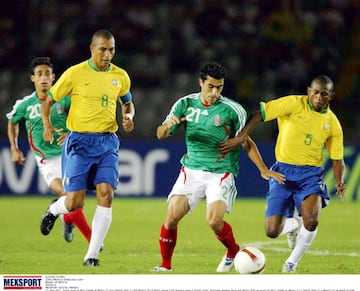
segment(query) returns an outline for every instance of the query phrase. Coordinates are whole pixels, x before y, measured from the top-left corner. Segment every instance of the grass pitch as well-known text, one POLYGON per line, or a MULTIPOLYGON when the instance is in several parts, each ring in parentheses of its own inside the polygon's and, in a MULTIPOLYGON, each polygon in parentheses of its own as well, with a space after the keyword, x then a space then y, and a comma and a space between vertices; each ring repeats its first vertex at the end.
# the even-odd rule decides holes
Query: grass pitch
MULTIPOLYGON (((40 219, 53 197, 25 196, 27 197, 3 196, 0 200, 0 274, 155 274, 150 270, 160 262, 158 239, 161 225, 164 220, 167 206, 165 198, 157 199, 146 199, 115 197, 113 204, 113 221, 105 241, 104 251, 99 255, 100 267, 83 267, 82 262, 87 249, 87 242, 77 228, 73 242, 67 243, 62 236, 61 219, 57 220, 54 228, 48 236, 42 236, 39 227, 40 219)), ((359 224, 360 218, 359 203, 347 201, 341 204, 335 196, 328 207, 323 210, 317 237, 309 250, 298 265, 297 274, 360 274, 360 245, 359 224)), ((180 223, 178 231, 178 240, 173 259, 173 274, 216 274, 216 268, 225 251, 224 247, 215 237, 205 221, 205 200, 191 214, 186 216, 180 223)), ((224 217, 232 226, 236 239, 241 246, 254 245, 263 251, 267 259, 265 274, 279 274, 283 263, 290 253, 285 236, 274 239, 267 238, 264 233, 264 209, 265 201, 261 199, 237 199, 232 212, 224 217)), ((87 196, 84 212, 90 224, 96 205, 94 196, 87 196)))

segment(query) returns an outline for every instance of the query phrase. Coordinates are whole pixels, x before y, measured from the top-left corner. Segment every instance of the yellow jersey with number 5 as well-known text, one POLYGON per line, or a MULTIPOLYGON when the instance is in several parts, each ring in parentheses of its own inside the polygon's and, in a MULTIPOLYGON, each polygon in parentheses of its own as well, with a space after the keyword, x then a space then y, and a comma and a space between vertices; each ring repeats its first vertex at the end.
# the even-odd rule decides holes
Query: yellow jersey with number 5
POLYGON ((126 71, 113 64, 110 65, 107 71, 100 71, 93 65, 90 59, 67 69, 49 91, 49 93, 55 101, 58 101, 67 95, 71 95, 71 105, 67 120, 67 128, 72 131, 78 132, 101 133, 109 132, 112 133, 117 131, 118 125, 116 118, 116 107, 120 97, 128 93, 130 89, 130 79, 126 71))
POLYGON ((277 118, 278 126, 278 135, 275 150, 275 154, 277 161, 294 165, 320 166, 323 158, 323 150, 325 146, 328 151, 329 155, 332 160, 339 160, 343 159, 344 152, 343 143, 343 132, 339 120, 329 107, 321 112, 315 111, 309 100, 309 97, 305 95, 291 95, 265 102, 260 102, 260 108, 263 121, 266 122, 277 118))

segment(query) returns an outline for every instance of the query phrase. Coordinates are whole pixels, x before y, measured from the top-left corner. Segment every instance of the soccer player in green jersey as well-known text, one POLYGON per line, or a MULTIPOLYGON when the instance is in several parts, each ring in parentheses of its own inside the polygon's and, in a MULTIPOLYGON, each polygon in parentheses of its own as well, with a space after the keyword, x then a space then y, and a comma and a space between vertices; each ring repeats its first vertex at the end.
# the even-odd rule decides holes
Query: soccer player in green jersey
POLYGON ((218 148, 224 155, 238 146, 256 126, 261 121, 267 122, 276 119, 279 129, 275 150, 276 161, 272 169, 281 173, 285 176, 286 180, 285 184, 278 184, 273 179, 269 179, 269 190, 267 194, 266 224, 266 235, 271 238, 275 238, 281 235, 288 234, 288 246, 294 250, 286 260, 281 271, 285 273, 295 272, 299 262, 312 243, 317 233, 321 209, 327 206, 330 200, 324 180, 324 169, 321 165, 323 158, 323 149, 326 148, 332 161, 333 171, 336 182, 336 193, 343 202, 345 191, 344 174, 345 170, 344 159, 343 132, 339 120, 330 108, 329 104, 334 95, 332 79, 325 75, 321 75, 312 80, 311 84, 307 89, 307 95, 290 95, 266 102, 260 102, 260 110, 254 113, 243 130, 234 138, 222 143, 218 148), (294 207, 296 207, 299 216, 294 216, 294 207))
MULTIPOLYGON (((161 265, 154 267, 153 271, 172 271, 172 258, 177 240, 177 227, 180 220, 194 209, 201 199, 206 198, 207 206, 206 219, 218 240, 226 247, 226 253, 217 268, 216 272, 228 272, 232 270, 235 256, 240 249, 234 237, 230 224, 223 220, 225 213, 230 213, 237 194, 235 179, 239 171, 239 162, 240 148, 236 149, 223 155, 217 149, 218 143, 234 136, 245 126, 247 114, 243 107, 238 103, 221 95, 223 89, 226 72, 223 66, 215 62, 204 64, 200 70, 199 83, 201 89, 199 93, 190 94, 177 100, 171 108, 170 112, 162 124, 157 129, 157 137, 161 140, 171 136, 183 124, 185 128, 185 139, 187 151, 181 159, 182 166, 178 177, 168 197, 168 209, 165 221, 161 227, 159 243, 162 260, 161 265)), ((264 163, 254 142, 249 137, 240 145, 258 168, 263 178, 268 179, 272 177, 280 183, 284 183, 282 175, 268 169, 264 163)))
MULTIPOLYGON (((35 90, 32 94, 26 96, 16 101, 11 112, 7 113, 8 123, 8 137, 10 144, 11 154, 13 162, 22 166, 25 166, 25 158, 23 152, 18 148, 19 126, 20 121, 25 121, 25 125, 27 136, 31 151, 35 154, 35 157, 39 170, 50 189, 59 196, 65 195, 61 175, 61 154, 63 142, 67 133, 66 122, 67 114, 70 107, 70 99, 68 95, 60 101, 54 104, 51 109, 51 121, 54 126, 59 129, 54 136, 56 142, 51 144, 43 140, 43 125, 40 112, 41 104, 46 97, 47 93, 55 78, 53 70, 53 65, 49 57, 38 57, 33 59, 30 66, 31 80, 34 84, 35 90)), ((70 242, 73 240, 74 228, 74 224, 78 227, 88 242, 90 241, 91 231, 81 208, 75 211, 62 216, 63 222, 63 234, 66 241, 70 242)))
POLYGON ((67 127, 70 131, 65 142, 62 158, 66 161, 63 173, 63 178, 66 195, 50 205, 42 219, 41 229, 51 231, 58 215, 75 210, 83 205, 87 189, 96 189, 97 205, 92 223, 92 234, 88 250, 84 258, 83 266, 99 266, 98 256, 112 221, 112 202, 119 178, 119 153, 120 141, 117 134, 118 126, 116 115, 117 106, 121 105, 122 115, 122 127, 127 132, 131 132, 134 128, 133 118, 135 114, 135 110, 130 91, 130 78, 125 70, 111 63, 115 53, 115 40, 113 35, 109 30, 102 29, 95 32, 92 37, 90 46, 91 58, 67 69, 48 92, 48 96, 42 105, 41 112, 44 125, 44 141, 53 142, 55 130, 49 119, 50 106, 68 94, 71 98, 71 105, 67 120, 67 127))

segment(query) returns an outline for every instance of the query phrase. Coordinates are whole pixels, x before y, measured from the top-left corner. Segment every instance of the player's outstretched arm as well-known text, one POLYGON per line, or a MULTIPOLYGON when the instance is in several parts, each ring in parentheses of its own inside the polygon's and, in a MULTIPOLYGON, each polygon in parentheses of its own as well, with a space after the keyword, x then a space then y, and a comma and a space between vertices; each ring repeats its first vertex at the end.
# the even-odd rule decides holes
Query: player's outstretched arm
POLYGON ((134 128, 134 124, 135 108, 133 102, 128 102, 130 103, 121 104, 122 112, 122 125, 125 131, 127 132, 131 132, 134 128))
POLYGON ((43 139, 48 142, 53 143, 54 139, 53 134, 55 131, 51 124, 50 117, 51 106, 55 103, 51 96, 47 96, 47 97, 43 102, 41 106, 41 114, 44 130, 43 135, 43 139))
POLYGON ((20 165, 21 166, 25 166, 25 158, 22 151, 19 149, 18 144, 19 128, 19 124, 17 123, 13 123, 13 122, 9 120, 8 123, 8 130, 7 130, 9 142, 10 143, 11 155, 12 162, 13 162, 20 165))
POLYGON ((177 124, 179 124, 185 121, 186 121, 186 117, 179 118, 175 116, 172 116, 171 118, 161 125, 157 127, 157 138, 160 140, 165 139, 170 135, 170 131, 171 127, 177 124))
POLYGON ((240 131, 236 137, 232 138, 229 139, 220 143, 219 144, 218 149, 221 153, 225 154, 231 151, 235 150, 245 141, 247 137, 262 119, 261 113, 262 112, 258 111, 253 114, 252 114, 250 118, 247 122, 244 128, 240 131))
POLYGON ((338 195, 340 199, 341 202, 343 202, 345 197, 345 189, 346 189, 344 181, 345 171, 345 165, 344 160, 333 160, 333 172, 335 177, 336 183, 336 195, 338 195))
POLYGON ((262 177, 267 180, 271 177, 275 179, 278 183, 283 184, 286 180, 285 176, 282 174, 271 170, 266 166, 258 149, 258 148, 253 140, 248 136, 247 137, 241 145, 249 157, 259 170, 262 177))

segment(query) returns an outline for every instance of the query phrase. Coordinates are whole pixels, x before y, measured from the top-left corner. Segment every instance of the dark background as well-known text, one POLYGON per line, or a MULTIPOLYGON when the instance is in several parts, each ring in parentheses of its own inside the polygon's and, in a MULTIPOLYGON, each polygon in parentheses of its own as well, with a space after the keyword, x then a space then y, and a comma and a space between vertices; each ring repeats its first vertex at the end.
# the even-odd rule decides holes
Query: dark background
MULTIPOLYGON (((131 135, 125 135, 124 139, 139 140, 154 140, 156 128, 162 121, 175 100, 191 92, 198 91, 198 71, 203 62, 215 60, 225 64, 228 73, 223 94, 240 102, 249 113, 257 108, 258 102, 290 94, 305 94, 310 80, 320 74, 331 76, 335 84, 336 97, 330 105, 344 126, 345 144, 360 144, 360 123, 357 114, 359 109, 360 43, 360 0, 331 0, 275 1, 271 0, 217 1, 163 1, 145 0, 141 1, 103 0, 79 1, 25 0, 21 1, 3 1, 0 13, 0 87, 1 117, 0 138, 6 138, 7 114, 16 100, 34 91, 29 78, 29 63, 35 56, 50 56, 55 66, 57 77, 69 66, 90 58, 89 43, 94 31, 101 28, 109 29, 115 35, 117 52, 113 62, 127 70, 132 80, 132 91, 137 112, 136 129, 131 135)), ((277 125, 273 122, 257 128, 253 136, 258 141, 273 141, 277 125)))

